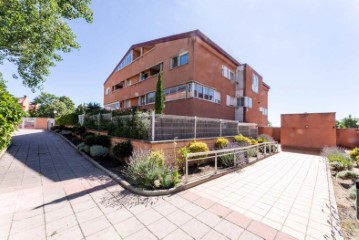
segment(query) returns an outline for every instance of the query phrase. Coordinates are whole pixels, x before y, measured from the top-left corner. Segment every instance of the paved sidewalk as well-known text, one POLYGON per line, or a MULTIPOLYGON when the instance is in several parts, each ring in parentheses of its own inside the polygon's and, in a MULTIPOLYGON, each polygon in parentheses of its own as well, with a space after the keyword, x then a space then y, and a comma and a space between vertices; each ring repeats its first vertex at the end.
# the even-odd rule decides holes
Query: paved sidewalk
POLYGON ((322 206, 330 204, 328 188, 331 184, 325 175, 325 163, 315 156, 287 153, 282 153, 264 160, 237 173, 230 174, 181 193, 164 197, 143 197, 135 195, 124 189, 101 171, 96 168, 59 137, 52 133, 35 130, 21 130, 13 139, 14 144, 0 160, 0 239, 176 239, 294 239, 287 234, 301 238, 314 239, 332 239, 332 234, 326 230, 331 226, 320 220, 330 213, 322 206), (300 216, 308 211, 308 221, 301 224, 291 218, 292 214, 300 216), (304 235, 299 235, 303 226, 305 226, 304 235), (275 217, 286 215, 284 220, 275 217))

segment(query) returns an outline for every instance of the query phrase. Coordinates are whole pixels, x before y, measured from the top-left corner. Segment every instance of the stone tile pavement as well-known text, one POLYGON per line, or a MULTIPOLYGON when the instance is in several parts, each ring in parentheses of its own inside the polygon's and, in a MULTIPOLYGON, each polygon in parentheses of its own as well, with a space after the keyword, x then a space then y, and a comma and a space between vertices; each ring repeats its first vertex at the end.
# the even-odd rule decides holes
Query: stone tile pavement
POLYGON ((90 163, 59 137, 52 133, 35 130, 21 130, 13 138, 13 146, 0 158, 0 239, 182 239, 294 239, 292 236, 303 239, 332 239, 336 237, 335 232, 326 220, 329 220, 330 195, 329 188, 332 184, 328 181, 324 162, 319 157, 289 153, 281 153, 240 171, 201 185, 181 193, 163 197, 144 197, 133 194, 121 187, 109 177, 90 163))

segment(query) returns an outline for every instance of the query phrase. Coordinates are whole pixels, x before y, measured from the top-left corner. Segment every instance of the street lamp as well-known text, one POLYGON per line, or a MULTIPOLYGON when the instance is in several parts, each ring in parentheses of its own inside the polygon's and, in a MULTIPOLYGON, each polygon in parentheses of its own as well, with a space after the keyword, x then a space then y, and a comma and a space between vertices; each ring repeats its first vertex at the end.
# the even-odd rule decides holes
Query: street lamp
POLYGON ((54 119, 56 117, 57 111, 55 110, 53 111, 54 115, 54 119))

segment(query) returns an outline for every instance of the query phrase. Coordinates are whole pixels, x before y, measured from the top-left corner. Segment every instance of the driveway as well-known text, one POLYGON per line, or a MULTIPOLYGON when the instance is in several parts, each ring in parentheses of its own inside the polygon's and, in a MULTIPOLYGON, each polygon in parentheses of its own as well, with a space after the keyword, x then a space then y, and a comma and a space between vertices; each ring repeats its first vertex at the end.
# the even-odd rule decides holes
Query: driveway
POLYGON ((340 239, 336 225, 336 207, 324 160, 317 156, 283 152, 244 169, 172 196, 158 197, 142 197, 131 193, 120 186, 103 172, 92 165, 63 140, 53 133, 36 130, 21 130, 13 138, 13 144, 0 159, 0 239, 178 239, 290 239, 294 237, 302 239, 340 239))

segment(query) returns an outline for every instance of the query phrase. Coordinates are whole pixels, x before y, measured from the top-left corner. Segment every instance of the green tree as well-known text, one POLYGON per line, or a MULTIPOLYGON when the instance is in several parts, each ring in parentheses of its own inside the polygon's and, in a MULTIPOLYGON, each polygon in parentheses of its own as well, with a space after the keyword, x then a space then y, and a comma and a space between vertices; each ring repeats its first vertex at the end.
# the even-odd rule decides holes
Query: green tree
POLYGON ((67 20, 82 18, 91 23, 93 18, 93 14, 89 6, 92 0, 0 0, 0 21, 1 25, 0 36, 0 63, 6 60, 17 65, 17 73, 14 77, 20 76, 23 80, 23 84, 34 90, 41 87, 46 78, 49 74, 49 68, 55 66, 55 61, 62 61, 61 52, 67 53, 80 47, 75 40, 75 36, 68 24, 67 20))
POLYGON ((0 150, 6 147, 10 142, 11 137, 13 132, 15 131, 17 126, 21 123, 22 118, 25 114, 18 103, 17 99, 15 98, 7 91, 5 81, 4 82, 1 72, 0 74, 0 150))
POLYGON ((336 122, 336 127, 339 128, 359 128, 359 119, 354 117, 353 118, 351 114, 349 114, 349 116, 342 119, 343 120, 337 121, 336 122))
POLYGON ((33 117, 52 117, 50 118, 58 117, 71 113, 75 111, 75 105, 73 101, 68 97, 67 96, 63 96, 59 97, 53 94, 48 93, 44 92, 41 92, 41 94, 35 98, 33 102, 40 104, 40 105, 39 109, 34 109, 29 111, 30 115, 33 117))
POLYGON ((155 113, 157 114, 161 114, 163 113, 164 103, 163 84, 162 83, 162 74, 158 74, 158 79, 156 87, 155 104, 155 113))

